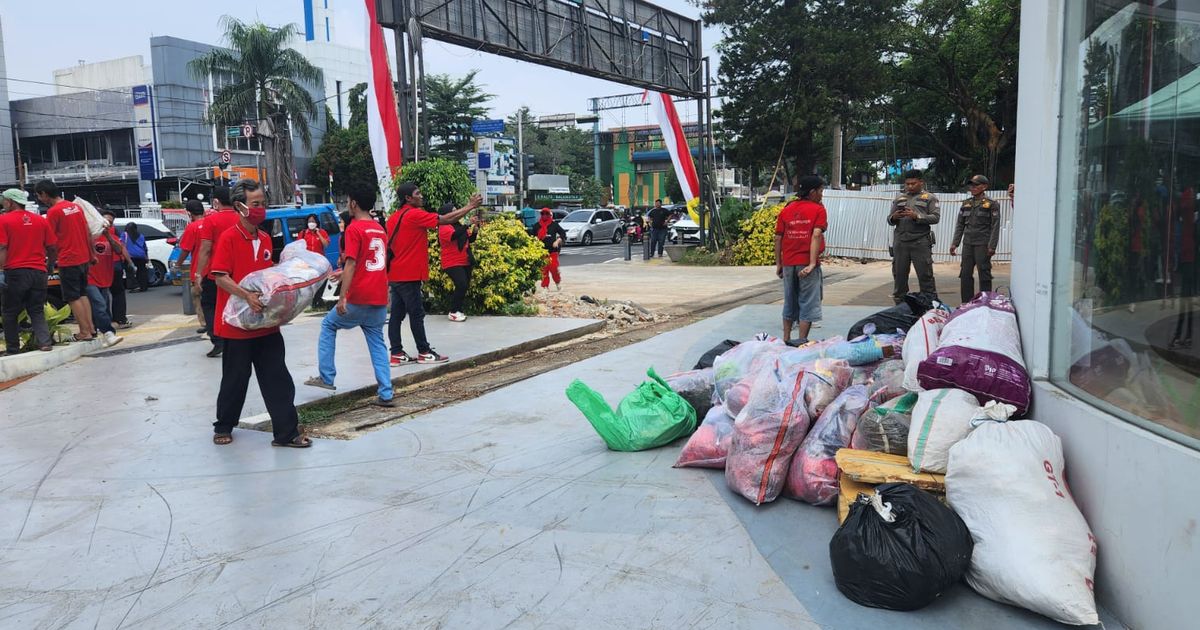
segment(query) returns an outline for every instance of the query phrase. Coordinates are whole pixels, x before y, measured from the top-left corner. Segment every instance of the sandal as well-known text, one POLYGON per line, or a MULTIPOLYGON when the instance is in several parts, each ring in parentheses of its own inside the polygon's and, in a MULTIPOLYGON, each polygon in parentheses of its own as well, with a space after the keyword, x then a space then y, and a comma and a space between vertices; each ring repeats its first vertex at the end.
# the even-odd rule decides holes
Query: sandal
POLYGON ((82 337, 78 332, 73 335, 73 340, 77 342, 90 341, 95 339, 95 336, 89 337, 82 337))
POLYGON ((217 445, 228 445, 233 441, 232 434, 214 434, 213 439, 213 443, 217 445))
POLYGON ((311 439, 310 439, 302 434, 294 438, 290 442, 282 443, 275 441, 271 442, 272 446, 280 447, 301 448, 307 448, 311 447, 313 443, 311 439))

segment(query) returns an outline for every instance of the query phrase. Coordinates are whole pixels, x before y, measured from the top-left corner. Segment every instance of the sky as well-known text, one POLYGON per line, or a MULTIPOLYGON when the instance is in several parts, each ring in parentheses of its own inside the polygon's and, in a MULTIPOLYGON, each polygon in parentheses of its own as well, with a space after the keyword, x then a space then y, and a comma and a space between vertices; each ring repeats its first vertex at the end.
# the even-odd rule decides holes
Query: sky
MULTIPOLYGON (((136 55, 150 63, 149 37, 167 35, 214 44, 221 44, 220 16, 228 14, 245 21, 260 20, 270 25, 294 22, 303 32, 303 4, 301 0, 243 0, 228 3, 193 0, 115 0, 101 4, 92 0, 0 0, 0 9, 7 62, 9 99, 17 99, 52 94, 54 87, 26 81, 53 82, 53 70, 74 66, 81 61, 94 62, 136 55)), ((476 68, 483 88, 496 97, 490 104, 493 117, 502 118, 527 105, 535 115, 587 112, 588 98, 636 92, 640 89, 442 43, 426 40, 426 72, 460 76, 476 68)), ((362 48, 365 29, 365 9, 362 0, 329 0, 335 16, 334 42, 362 48)), ((601 124, 606 128, 654 123, 648 108, 604 111, 601 124)), ((699 9, 685 0, 658 0, 657 5, 689 17, 699 17, 699 9)), ((712 62, 715 82, 718 55, 712 47, 721 35, 719 29, 705 28, 703 45, 712 62)), ((678 106, 681 119, 695 118, 694 101, 678 106)))

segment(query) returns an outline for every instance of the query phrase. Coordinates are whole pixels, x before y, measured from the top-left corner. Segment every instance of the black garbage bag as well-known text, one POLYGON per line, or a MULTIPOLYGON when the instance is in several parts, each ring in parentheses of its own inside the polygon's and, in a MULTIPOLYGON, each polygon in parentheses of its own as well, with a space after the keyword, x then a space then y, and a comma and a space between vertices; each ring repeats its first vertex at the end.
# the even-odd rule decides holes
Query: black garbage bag
POLYGON ((906 295, 901 303, 893 307, 878 312, 854 324, 850 329, 847 335, 847 339, 854 339, 864 334, 866 325, 871 324, 875 325, 874 333, 883 334, 895 333, 897 329, 906 333, 929 309, 933 308, 937 296, 925 293, 913 292, 906 295))
POLYGON ((699 370, 713 367, 714 363, 716 357, 726 352, 742 342, 727 339, 705 352, 693 367, 693 370, 699 370))
POLYGON ((916 610, 929 604, 948 588, 962 578, 970 564, 973 542, 970 532, 960 517, 931 494, 907 484, 890 483, 878 486, 874 497, 861 496, 851 505, 849 515, 830 541, 830 558, 837 588, 849 599, 863 606, 895 610, 916 610))

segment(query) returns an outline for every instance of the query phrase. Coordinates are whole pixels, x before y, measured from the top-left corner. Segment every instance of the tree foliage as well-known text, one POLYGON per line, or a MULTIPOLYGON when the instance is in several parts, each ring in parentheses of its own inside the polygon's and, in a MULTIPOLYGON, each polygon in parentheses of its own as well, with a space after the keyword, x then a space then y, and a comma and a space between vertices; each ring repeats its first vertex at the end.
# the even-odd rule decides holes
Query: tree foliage
POLYGON ((477 70, 473 70, 461 78, 455 79, 445 74, 431 74, 426 77, 426 103, 428 111, 428 127, 431 140, 430 155, 457 161, 464 159, 467 153, 473 150, 473 134, 470 127, 473 120, 486 118, 490 110, 485 106, 494 96, 486 93, 476 81, 477 70))
POLYGON ((214 48, 188 63, 188 69, 194 77, 206 82, 211 75, 229 75, 233 80, 217 91, 207 113, 207 120, 218 125, 235 125, 249 119, 257 121, 267 166, 269 199, 273 204, 292 200, 294 163, 290 138, 293 130, 306 148, 311 146, 311 123, 318 120, 318 108, 307 88, 322 85, 322 72, 298 52, 287 47, 299 31, 293 23, 274 28, 258 22, 248 24, 226 15, 222 20, 226 48, 214 48))
MULTIPOLYGON (((427 209, 434 211, 446 202, 452 203, 457 207, 464 206, 475 191, 475 186, 471 179, 465 166, 458 162, 440 158, 433 158, 415 162, 410 162, 404 165, 393 181, 393 192, 404 182, 415 183, 424 195, 427 209)), ((397 209, 402 201, 397 193, 395 202, 397 209)))
POLYGON ((378 189, 379 184, 371 152, 367 127, 365 95, 366 83, 360 83, 349 91, 350 127, 343 129, 335 123, 330 124, 310 167, 310 183, 322 189, 328 189, 328 174, 332 171, 334 184, 331 193, 346 193, 353 189, 366 188, 378 189))

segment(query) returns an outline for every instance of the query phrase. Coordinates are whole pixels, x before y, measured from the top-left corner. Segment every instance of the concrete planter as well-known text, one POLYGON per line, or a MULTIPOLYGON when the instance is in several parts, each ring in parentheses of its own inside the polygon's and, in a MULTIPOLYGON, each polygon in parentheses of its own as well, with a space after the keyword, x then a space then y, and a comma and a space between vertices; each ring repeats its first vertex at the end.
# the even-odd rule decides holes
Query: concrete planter
POLYGON ((685 244, 667 244, 665 247, 665 251, 671 262, 679 262, 683 257, 687 251, 697 248, 697 245, 685 244))

